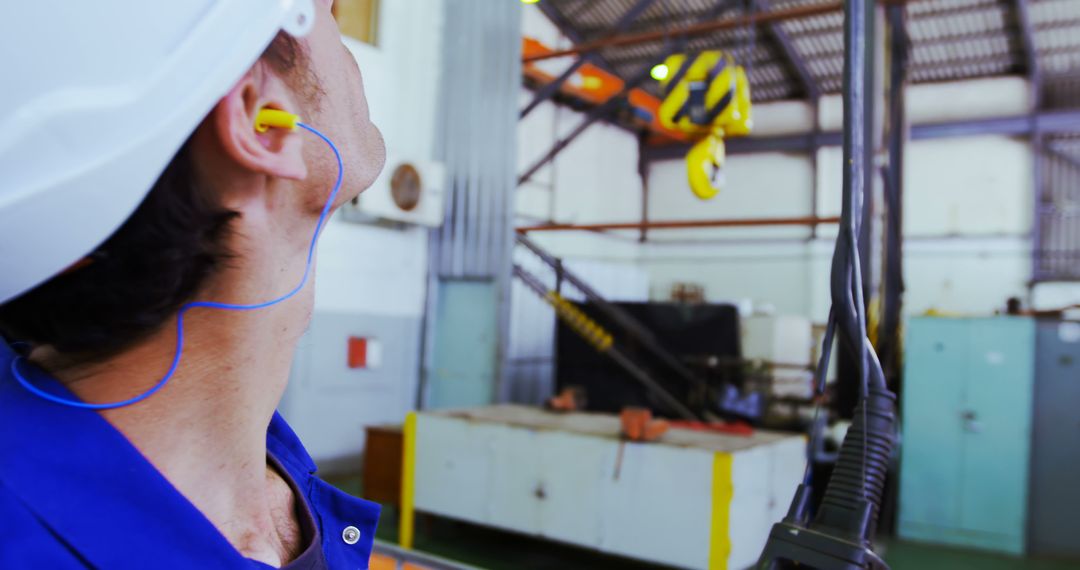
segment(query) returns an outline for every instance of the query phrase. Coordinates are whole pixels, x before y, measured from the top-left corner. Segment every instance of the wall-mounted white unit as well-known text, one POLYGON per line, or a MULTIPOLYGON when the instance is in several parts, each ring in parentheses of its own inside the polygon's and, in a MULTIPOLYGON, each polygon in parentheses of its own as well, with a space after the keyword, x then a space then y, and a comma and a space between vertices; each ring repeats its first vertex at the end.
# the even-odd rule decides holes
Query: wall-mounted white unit
POLYGON ((433 227, 439 226, 443 223, 445 207, 445 166, 441 163, 428 160, 415 160, 388 155, 385 167, 375 183, 343 208, 346 221, 362 222, 391 221, 433 227))

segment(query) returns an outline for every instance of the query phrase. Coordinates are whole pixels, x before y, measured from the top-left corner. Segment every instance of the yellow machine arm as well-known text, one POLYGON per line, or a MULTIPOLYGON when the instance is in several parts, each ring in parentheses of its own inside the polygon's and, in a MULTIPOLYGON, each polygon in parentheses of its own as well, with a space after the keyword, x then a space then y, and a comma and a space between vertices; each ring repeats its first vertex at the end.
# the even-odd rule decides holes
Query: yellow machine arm
POLYGON ((660 120, 665 127, 677 130, 699 138, 686 157, 688 180, 693 193, 703 200, 711 199, 719 193, 725 156, 723 138, 750 134, 752 126, 750 85, 744 68, 736 64, 731 56, 721 51, 706 51, 692 57, 682 54, 671 55, 664 64, 669 73, 660 82, 663 98, 659 111, 660 120))

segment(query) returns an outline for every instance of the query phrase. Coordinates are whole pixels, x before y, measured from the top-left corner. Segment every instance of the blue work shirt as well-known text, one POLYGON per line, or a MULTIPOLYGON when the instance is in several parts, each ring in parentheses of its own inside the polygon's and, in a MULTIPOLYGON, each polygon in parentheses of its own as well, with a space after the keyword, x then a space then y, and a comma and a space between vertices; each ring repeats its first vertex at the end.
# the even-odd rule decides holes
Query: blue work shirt
MULTIPOLYGON (((48 402, 26 391, 9 371, 16 353, 0 338, 0 569, 74 568, 131 569, 265 569, 271 566, 243 557, 198 509, 179 493, 124 436, 96 412, 48 402)), ((315 477, 316 466, 286 422, 276 413, 267 430, 267 449, 295 481, 316 520, 328 566, 333 569, 367 569, 379 512, 379 505, 351 497, 315 477), (347 544, 343 531, 351 526, 361 531, 358 542, 347 544)), ((30 382, 55 394, 75 398, 64 386, 24 360, 19 369, 30 382)), ((214 484, 210 473, 206 484, 214 484)))

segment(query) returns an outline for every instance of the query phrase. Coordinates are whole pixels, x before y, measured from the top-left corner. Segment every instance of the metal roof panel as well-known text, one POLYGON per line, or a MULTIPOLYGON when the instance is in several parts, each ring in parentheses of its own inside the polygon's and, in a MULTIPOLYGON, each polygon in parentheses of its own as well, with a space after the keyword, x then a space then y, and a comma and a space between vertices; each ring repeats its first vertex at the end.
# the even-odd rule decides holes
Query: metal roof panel
MULTIPOLYGON (((916 83, 1018 73, 1026 70, 1014 0, 911 0, 907 3, 909 36, 912 40, 911 80, 916 83)), ((843 15, 839 12, 779 22, 775 25, 787 36, 794 56, 799 58, 822 92, 836 92, 841 88, 843 60, 843 15)), ((1080 0, 1029 0, 1033 37, 1039 63, 1047 75, 1080 74, 1080 0)), ((754 48, 748 63, 755 100, 761 101, 800 95, 803 89, 784 53, 760 25, 753 35, 754 48)), ((579 37, 589 41, 606 36, 637 0, 544 0, 579 37)), ((660 30, 676 31, 698 20, 717 5, 717 0, 655 0, 629 29, 631 33, 660 30)), ((658 58, 665 46, 664 40, 639 44, 605 47, 598 54, 625 78, 658 58)), ((750 38, 749 29, 719 31, 689 41, 689 50, 728 49, 745 59, 750 38)), ((803 6, 833 4, 837 0, 769 0, 769 9, 774 11, 803 6)), ((730 0, 722 19, 740 15, 748 0, 730 0)))

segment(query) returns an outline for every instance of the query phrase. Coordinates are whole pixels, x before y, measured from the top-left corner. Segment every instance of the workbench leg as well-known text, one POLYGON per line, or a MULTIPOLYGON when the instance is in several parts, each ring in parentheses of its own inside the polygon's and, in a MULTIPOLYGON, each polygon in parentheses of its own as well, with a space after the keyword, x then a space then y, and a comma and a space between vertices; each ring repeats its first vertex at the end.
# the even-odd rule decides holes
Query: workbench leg
POLYGON ((414 494, 415 472, 416 436, 416 412, 409 412, 406 416, 403 433, 402 474, 399 519, 399 545, 405 549, 412 549, 414 534, 414 494))
POLYGON ((731 552, 730 529, 730 508, 733 495, 732 472, 733 458, 731 454, 718 452, 714 454, 712 488, 712 515, 710 535, 708 570, 726 570, 728 566, 728 560, 731 552))

